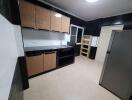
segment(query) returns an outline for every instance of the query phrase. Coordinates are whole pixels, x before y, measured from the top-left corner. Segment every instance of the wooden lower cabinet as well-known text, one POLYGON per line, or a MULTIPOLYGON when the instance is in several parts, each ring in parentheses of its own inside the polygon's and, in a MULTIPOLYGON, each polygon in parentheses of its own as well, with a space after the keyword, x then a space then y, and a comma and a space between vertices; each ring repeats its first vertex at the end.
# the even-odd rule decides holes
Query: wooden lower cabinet
POLYGON ((52 69, 55 69, 56 67, 56 52, 48 52, 43 55, 44 57, 44 71, 48 71, 52 69))
POLYGON ((42 72, 43 72, 43 54, 39 54, 41 55, 27 56, 26 59, 27 67, 28 71, 28 75, 29 77, 33 75, 38 74, 42 72))
POLYGON ((51 70, 56 68, 56 52, 45 52, 47 53, 38 54, 34 54, 26 56, 26 60, 28 73, 28 77, 30 77, 37 74, 51 70))

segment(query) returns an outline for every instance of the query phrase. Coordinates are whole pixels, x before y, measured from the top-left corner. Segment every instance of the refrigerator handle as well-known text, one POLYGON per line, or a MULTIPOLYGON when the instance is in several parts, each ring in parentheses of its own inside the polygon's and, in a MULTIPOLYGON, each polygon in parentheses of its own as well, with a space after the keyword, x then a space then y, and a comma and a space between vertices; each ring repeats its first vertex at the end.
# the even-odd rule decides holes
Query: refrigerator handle
POLYGON ((112 31, 112 32, 109 44, 107 51, 108 52, 109 51, 110 53, 111 48, 115 35, 115 31, 112 31))

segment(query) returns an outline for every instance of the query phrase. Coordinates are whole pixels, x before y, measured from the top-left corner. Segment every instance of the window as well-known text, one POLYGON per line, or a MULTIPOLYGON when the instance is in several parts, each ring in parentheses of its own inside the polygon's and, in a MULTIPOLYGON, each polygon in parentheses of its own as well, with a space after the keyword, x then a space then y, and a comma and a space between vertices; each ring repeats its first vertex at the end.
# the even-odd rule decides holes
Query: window
POLYGON ((79 26, 75 25, 72 24, 70 30, 70 36, 71 34, 70 39, 70 44, 75 45, 76 44, 80 44, 81 42, 81 37, 83 36, 84 32, 84 28, 79 26))

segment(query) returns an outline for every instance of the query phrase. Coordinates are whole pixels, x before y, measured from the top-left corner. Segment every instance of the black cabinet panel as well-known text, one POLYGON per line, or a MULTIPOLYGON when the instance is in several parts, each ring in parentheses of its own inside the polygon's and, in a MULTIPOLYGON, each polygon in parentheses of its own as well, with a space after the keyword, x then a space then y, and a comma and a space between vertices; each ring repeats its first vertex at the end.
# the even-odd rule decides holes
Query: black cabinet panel
POLYGON ((80 54, 81 45, 75 45, 75 56, 79 56, 80 54))
POLYGON ((58 67, 61 67, 74 63, 75 56, 74 53, 74 48, 73 47, 71 48, 67 48, 58 50, 57 55, 57 60, 58 62, 57 61, 58 67))
POLYGON ((23 90, 30 88, 29 87, 28 75, 27 71, 26 58, 24 57, 19 57, 18 59, 19 61, 21 73, 22 82, 23 84, 22 83, 23 90))
POLYGON ((98 47, 91 47, 89 58, 91 59, 95 59, 97 48, 98 47))

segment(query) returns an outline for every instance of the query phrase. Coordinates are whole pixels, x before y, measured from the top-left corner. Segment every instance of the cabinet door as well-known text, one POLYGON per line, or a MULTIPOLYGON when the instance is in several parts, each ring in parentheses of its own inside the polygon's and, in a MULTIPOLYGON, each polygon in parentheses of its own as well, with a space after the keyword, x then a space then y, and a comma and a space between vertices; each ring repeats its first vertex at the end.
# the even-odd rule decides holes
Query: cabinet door
POLYGON ((56 14, 58 14, 58 13, 51 11, 51 30, 53 31, 57 31, 61 32, 61 16, 57 17, 56 14))
POLYGON ((48 71, 52 69, 56 68, 56 52, 48 52, 50 53, 45 53, 44 56, 44 71, 48 71))
POLYGON ((51 16, 50 18, 51 14, 51 11, 41 7, 36 6, 36 28, 41 29, 51 30, 50 29, 50 24, 51 16))
POLYGON ((21 22, 22 26, 27 27, 35 28, 35 6, 32 4, 26 1, 22 0, 20 2, 20 10, 21 22))
POLYGON ((43 54, 39 54, 41 55, 29 56, 27 56, 26 59, 27 66, 28 72, 28 76, 30 76, 41 73, 42 71, 43 73, 43 54))
POLYGON ((62 16, 61 27, 61 31, 64 32, 69 33, 70 22, 70 18, 65 16, 62 16))

